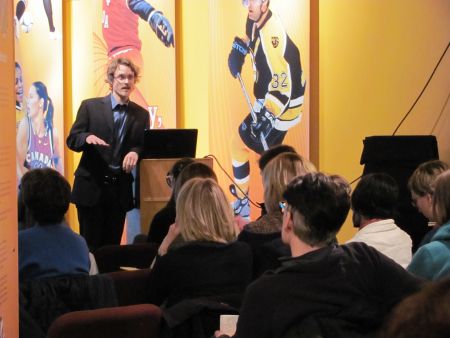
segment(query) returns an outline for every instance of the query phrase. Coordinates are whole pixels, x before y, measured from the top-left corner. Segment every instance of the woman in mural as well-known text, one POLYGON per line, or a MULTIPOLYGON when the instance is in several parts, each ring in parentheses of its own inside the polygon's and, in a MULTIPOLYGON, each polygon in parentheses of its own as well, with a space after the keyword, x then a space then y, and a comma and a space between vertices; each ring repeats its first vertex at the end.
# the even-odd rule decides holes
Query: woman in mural
POLYGON ((15 82, 16 104, 16 127, 17 127, 24 116, 23 107, 23 94, 24 90, 23 85, 23 80, 22 69, 19 63, 15 61, 15 82))
POLYGON ((62 170, 60 160, 59 143, 57 130, 53 126, 53 121, 54 107, 51 99, 48 94, 46 86, 42 82, 38 81, 31 84, 27 101, 27 116, 19 124, 17 135, 17 164, 18 178, 22 177, 25 172, 31 169, 48 167, 53 168, 61 172, 62 170))

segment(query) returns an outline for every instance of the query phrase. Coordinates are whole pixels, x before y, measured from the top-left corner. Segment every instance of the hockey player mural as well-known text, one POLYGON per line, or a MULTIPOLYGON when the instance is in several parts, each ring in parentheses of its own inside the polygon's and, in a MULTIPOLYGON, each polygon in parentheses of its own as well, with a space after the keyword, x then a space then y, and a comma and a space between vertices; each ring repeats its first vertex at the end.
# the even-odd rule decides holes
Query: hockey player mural
POLYGON ((298 124, 301 120, 304 100, 305 86, 305 81, 301 63, 299 49, 287 33, 279 16, 270 10, 270 0, 242 0, 242 4, 247 8, 246 33, 244 37, 235 37, 228 59, 228 66, 232 76, 239 79, 243 91, 249 105, 249 113, 242 122, 232 140, 231 149, 233 175, 237 185, 231 184, 230 191, 236 197, 233 206, 236 214, 248 219, 250 213, 250 205, 248 197, 250 173, 249 153, 252 151, 258 154, 271 147, 282 143, 289 129, 298 124), (250 59, 252 64, 254 76, 253 93, 255 101, 251 104, 241 76, 242 69, 246 59, 250 59))

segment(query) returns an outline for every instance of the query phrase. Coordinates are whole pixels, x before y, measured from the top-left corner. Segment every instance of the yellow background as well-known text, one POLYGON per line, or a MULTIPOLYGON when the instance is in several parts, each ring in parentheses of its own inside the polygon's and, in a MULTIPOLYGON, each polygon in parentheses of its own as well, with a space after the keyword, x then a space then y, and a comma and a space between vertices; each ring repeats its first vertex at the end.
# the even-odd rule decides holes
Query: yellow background
MULTIPOLYGON (((446 0, 423 1, 419 0, 343 0, 337 1, 325 0, 321 1, 310 1, 311 16, 310 29, 310 66, 308 83, 310 112, 310 158, 323 171, 341 174, 350 181, 359 176, 363 169, 359 162, 364 138, 373 135, 390 135, 418 95, 450 39, 450 2, 446 0)), ((210 52, 210 15, 213 7, 217 5, 216 0, 178 0, 175 7, 176 35, 176 97, 177 127, 198 128, 200 132, 197 156, 201 157, 213 151, 209 140, 215 136, 210 128, 211 103, 209 98, 211 69, 210 52)), ((435 134, 438 139, 441 158, 450 162, 449 121, 448 112, 449 58, 447 54, 423 97, 400 129, 398 134, 435 134)), ((80 101, 90 96, 85 87, 71 87, 71 83, 92 83, 90 65, 86 63, 77 68, 85 71, 72 72, 72 64, 80 63, 89 51, 79 47, 81 37, 86 35, 87 25, 76 25, 71 16, 74 9, 79 11, 84 1, 63 2, 65 23, 64 67, 66 132, 74 118, 80 101)), ((78 157, 69 151, 66 163, 67 176, 70 180, 78 157)), ((352 236, 354 230, 348 221, 338 237, 342 241, 352 236)), ((225 25, 241 28, 241 16, 234 18, 230 17, 225 25)), ((240 6, 241 0, 230 0, 230 6, 240 6)), ((84 13, 87 22, 93 22, 88 13, 84 13)), ((307 62, 305 53, 302 53, 302 61, 307 62)), ((238 98, 243 99, 237 86, 238 98)), ((76 224, 76 219, 71 218, 72 224, 76 224)), ((226 29, 234 33, 235 29, 226 29)), ((301 125, 307 125, 303 119, 301 125)))
MULTIPOLYGON (((25 11, 31 14, 33 21, 30 32, 26 33, 21 30, 19 39, 14 39, 15 43, 15 59, 22 67, 23 82, 24 94, 23 111, 26 115, 26 102, 31 84, 36 81, 41 81, 46 85, 49 96, 53 102, 54 108, 53 124, 57 131, 59 138, 59 142, 60 160, 62 164, 62 172, 64 172, 64 150, 65 146, 64 127, 64 113, 63 78, 62 74, 63 66, 62 39, 56 40, 49 39, 49 28, 47 18, 42 1, 29 1, 25 11)), ((53 21, 58 32, 62 35, 62 5, 61 1, 52 1, 53 21)), ((15 6, 18 1, 14 1, 14 13, 15 11, 15 6)))
MULTIPOLYGON (((350 181, 360 176, 363 168, 359 163, 365 137, 375 135, 391 135, 421 91, 450 40, 450 0, 423 1, 419 0, 335 0, 315 1, 312 16, 313 33, 318 39, 312 39, 313 58, 318 60, 311 72, 318 74, 314 89, 317 93, 311 112, 318 131, 312 135, 315 139, 311 147, 320 169, 330 173, 339 173, 350 181)), ((426 91, 397 134, 402 135, 433 135, 437 137, 441 159, 450 163, 450 108, 448 103, 450 84, 450 51, 448 51, 426 91)), ((342 241, 348 239, 355 231, 348 221, 337 238, 342 241)))

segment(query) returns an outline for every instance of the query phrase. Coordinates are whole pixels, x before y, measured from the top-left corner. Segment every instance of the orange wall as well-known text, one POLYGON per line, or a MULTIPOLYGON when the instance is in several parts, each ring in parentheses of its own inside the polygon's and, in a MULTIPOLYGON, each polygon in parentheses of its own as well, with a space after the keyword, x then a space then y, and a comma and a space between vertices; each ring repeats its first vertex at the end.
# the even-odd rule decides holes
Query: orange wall
MULTIPOLYGON (((421 91, 450 40, 450 0, 425 1, 421 0, 325 0, 319 2, 318 9, 319 62, 318 107, 318 150, 319 166, 322 171, 338 173, 351 180, 359 176, 364 168, 359 163, 363 146, 362 141, 368 135, 391 135, 395 128, 421 91)), ((450 55, 449 51, 424 95, 399 131, 398 135, 419 134, 433 134, 437 136, 441 158, 450 162, 450 120, 448 103, 450 83, 450 55)), ((342 241, 348 239, 355 231, 348 222, 337 238, 342 241)))
POLYGON ((2 122, 0 126, 0 336, 11 337, 18 337, 18 316, 19 312, 18 301, 17 231, 18 227, 17 220, 17 201, 15 141, 16 126, 15 111, 15 91, 14 87, 15 79, 14 52, 13 21, 13 7, 11 1, 0 1, 0 72, 1 76, 0 89, 0 105, 2 112, 2 122))

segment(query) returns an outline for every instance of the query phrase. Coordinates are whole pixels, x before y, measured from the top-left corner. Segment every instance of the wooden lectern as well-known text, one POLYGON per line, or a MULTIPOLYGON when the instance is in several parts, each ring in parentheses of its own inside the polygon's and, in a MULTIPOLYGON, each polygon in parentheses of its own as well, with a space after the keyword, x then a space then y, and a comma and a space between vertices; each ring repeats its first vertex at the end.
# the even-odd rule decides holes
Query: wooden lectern
MULTIPOLYGON (((170 198, 172 192, 166 182, 166 174, 172 167, 175 162, 179 160, 178 158, 174 159, 143 159, 140 163, 140 193, 141 233, 148 234, 150 223, 156 213, 166 205, 170 198)), ((196 162, 201 162, 213 168, 213 162, 212 158, 202 158, 200 159, 195 159, 196 162)))

